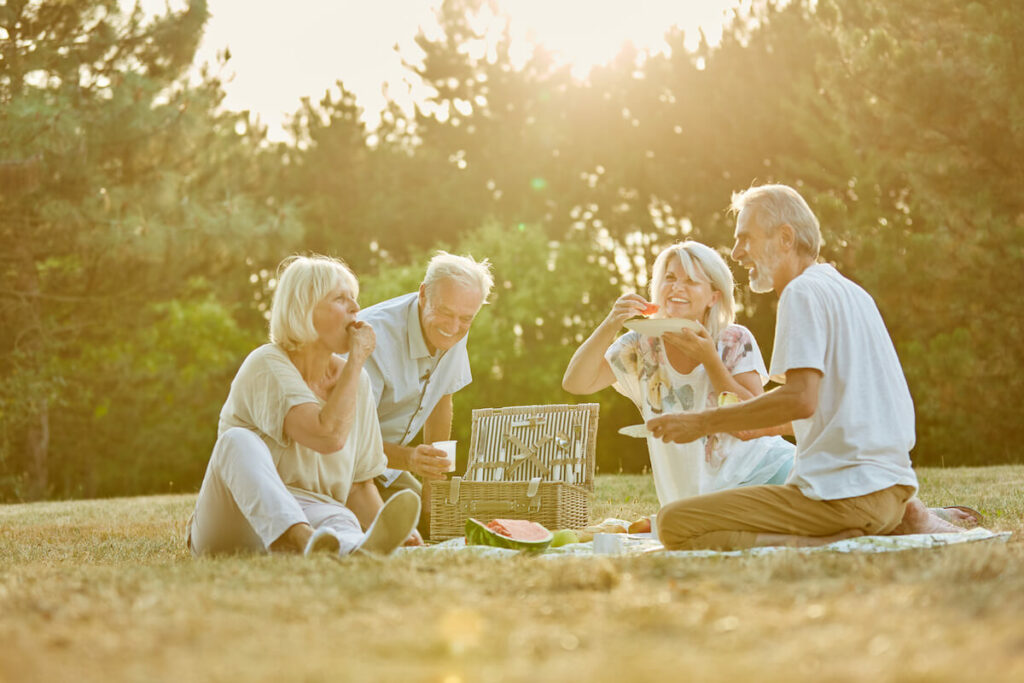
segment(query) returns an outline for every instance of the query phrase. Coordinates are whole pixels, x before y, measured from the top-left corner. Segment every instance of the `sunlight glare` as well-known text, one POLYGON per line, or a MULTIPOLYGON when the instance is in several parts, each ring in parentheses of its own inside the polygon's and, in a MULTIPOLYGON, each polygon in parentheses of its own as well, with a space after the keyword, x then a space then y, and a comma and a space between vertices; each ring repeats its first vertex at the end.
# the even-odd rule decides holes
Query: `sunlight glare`
MULTIPOLYGON (((404 68, 403 60, 417 61, 413 38, 420 29, 433 39, 441 33, 434 13, 442 1, 378 0, 368 3, 338 2, 334 0, 292 0, 286 13, 278 10, 272 3, 253 3, 246 0, 209 0, 210 17, 197 57, 197 63, 216 63, 217 53, 229 47, 233 57, 222 73, 226 95, 223 106, 236 111, 249 110, 268 126, 270 139, 286 139, 282 124, 306 96, 317 100, 340 79, 356 96, 367 127, 376 128, 390 99, 407 112, 430 96, 430 91, 404 68)), ((609 63, 627 43, 648 54, 669 51, 663 35, 674 25, 685 31, 685 48, 696 49, 702 29, 711 46, 721 41, 723 21, 738 8, 749 9, 751 0, 497 0, 500 11, 509 16, 510 56, 513 68, 528 62, 535 42, 554 52, 557 63, 569 66, 574 77, 584 81, 595 66, 609 63)), ((459 49, 474 59, 497 60, 496 48, 507 20, 486 11, 471 24, 483 38, 468 42, 459 49)), ((187 6, 186 0, 139 0, 149 15, 187 6)), ((118 0, 128 7, 136 0, 118 0)))
POLYGON ((702 29, 710 45, 720 43, 724 19, 741 3, 732 0, 501 0, 501 9, 510 16, 510 32, 514 41, 539 43, 556 53, 560 62, 570 65, 574 78, 584 80, 593 67, 609 63, 625 45, 632 44, 637 50, 661 54, 669 49, 664 38, 670 27, 675 26, 685 31, 685 47, 691 51, 698 46, 702 29))

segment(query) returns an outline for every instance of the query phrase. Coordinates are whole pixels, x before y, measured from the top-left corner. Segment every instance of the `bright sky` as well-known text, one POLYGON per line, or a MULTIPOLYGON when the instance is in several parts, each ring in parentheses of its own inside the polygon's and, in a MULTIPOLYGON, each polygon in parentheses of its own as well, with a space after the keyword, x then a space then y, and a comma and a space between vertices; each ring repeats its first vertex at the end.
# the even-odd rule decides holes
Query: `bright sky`
MULTIPOLYGON (((430 36, 438 31, 433 11, 441 0, 291 0, 287 3, 264 0, 209 0, 211 18, 199 52, 199 60, 213 63, 218 52, 228 47, 232 57, 223 75, 227 76, 225 106, 234 110, 252 110, 267 125, 272 139, 282 139, 284 118, 298 109, 302 96, 318 99, 339 79, 355 94, 369 126, 375 127, 386 100, 381 86, 386 83, 391 96, 406 107, 421 93, 402 66, 402 56, 413 61, 419 57, 413 38, 421 26, 430 36)), ((511 16, 513 39, 534 40, 557 52, 562 61, 573 65, 574 75, 584 79, 592 66, 610 60, 626 40, 647 51, 665 51, 664 32, 674 25, 685 29, 689 47, 697 43, 701 27, 713 45, 719 41, 723 19, 738 6, 748 6, 751 0, 498 0, 502 9, 511 16)), ((142 0, 148 10, 183 6, 186 0, 142 0)))

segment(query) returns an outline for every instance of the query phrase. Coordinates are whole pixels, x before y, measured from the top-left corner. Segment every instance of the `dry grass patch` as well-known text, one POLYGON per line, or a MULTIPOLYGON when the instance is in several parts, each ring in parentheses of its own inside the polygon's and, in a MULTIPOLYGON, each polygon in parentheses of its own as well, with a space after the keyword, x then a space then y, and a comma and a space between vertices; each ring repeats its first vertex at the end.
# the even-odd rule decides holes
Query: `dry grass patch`
MULTIPOLYGON (((983 543, 935 550, 856 556, 787 554, 680 561, 663 557, 493 560, 462 555, 406 555, 379 562, 268 556, 192 560, 181 543, 181 528, 195 497, 172 496, 0 506, 0 681, 361 680, 457 681, 616 680, 777 680, 900 681, 1019 680, 1024 677, 1024 516, 1024 466, 921 471, 926 503, 966 503, 984 511, 992 528, 1016 532, 1009 544, 983 543)), ((599 477, 593 517, 637 518, 657 507, 649 477, 621 475, 599 477)))

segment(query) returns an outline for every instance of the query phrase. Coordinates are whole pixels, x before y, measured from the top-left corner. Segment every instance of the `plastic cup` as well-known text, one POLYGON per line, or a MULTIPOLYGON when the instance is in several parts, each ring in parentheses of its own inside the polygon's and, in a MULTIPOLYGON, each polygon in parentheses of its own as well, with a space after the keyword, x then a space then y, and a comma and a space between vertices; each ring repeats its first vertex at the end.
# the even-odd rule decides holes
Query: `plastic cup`
POLYGON ((651 533, 652 537, 656 540, 658 539, 657 524, 657 515, 651 515, 649 517, 651 533))
POLYGON ((621 534, 598 533, 594 535, 593 542, 594 553, 602 555, 617 555, 621 553, 623 549, 621 534))
POLYGON ((447 440, 445 441, 438 441, 431 444, 432 447, 442 450, 446 453, 447 461, 447 472, 451 472, 455 470, 456 445, 458 441, 454 440, 447 440))

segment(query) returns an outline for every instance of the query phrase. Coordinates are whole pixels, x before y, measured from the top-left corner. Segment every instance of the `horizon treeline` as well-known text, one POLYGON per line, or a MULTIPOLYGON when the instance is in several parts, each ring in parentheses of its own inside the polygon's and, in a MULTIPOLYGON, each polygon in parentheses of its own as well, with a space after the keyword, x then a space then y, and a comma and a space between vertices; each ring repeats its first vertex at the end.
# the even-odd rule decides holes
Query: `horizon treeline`
MULTIPOLYGON (((602 404, 597 463, 602 472, 639 471, 648 465, 645 444, 614 433, 639 419, 635 407, 611 389, 592 397, 571 397, 559 388, 566 361, 624 290, 645 292, 656 252, 676 241, 694 238, 726 252, 732 243, 731 193, 756 183, 781 182, 798 187, 822 222, 823 258, 873 294, 896 344, 917 408, 916 464, 954 466, 1021 462, 1024 260, 1024 4, 1004 0, 829 0, 755 3, 726 30, 721 44, 686 51, 682 33, 667 33, 671 54, 652 56, 628 48, 581 82, 538 46, 524 65, 514 62, 506 39, 483 51, 473 14, 495 8, 485 0, 447 0, 439 10, 440 36, 417 36, 424 60, 407 66, 433 93, 410 115, 392 102, 376 130, 367 129, 342 74, 317 97, 298 102, 287 142, 271 142, 253 115, 222 110, 223 88, 214 71, 190 72, 209 9, 202 0, 155 18, 111 0, 10 1, 0 11, 0 501, 194 491, 201 481, 232 376, 247 353, 266 339, 266 315, 278 261, 294 252, 341 256, 360 277, 362 306, 414 289, 433 250, 444 249, 493 261, 497 287, 469 335, 474 383, 456 395, 455 435, 464 462, 472 408, 596 400, 602 404)), ((736 269, 738 321, 752 329, 767 361, 773 342, 775 297, 749 294, 744 271, 736 269)))

